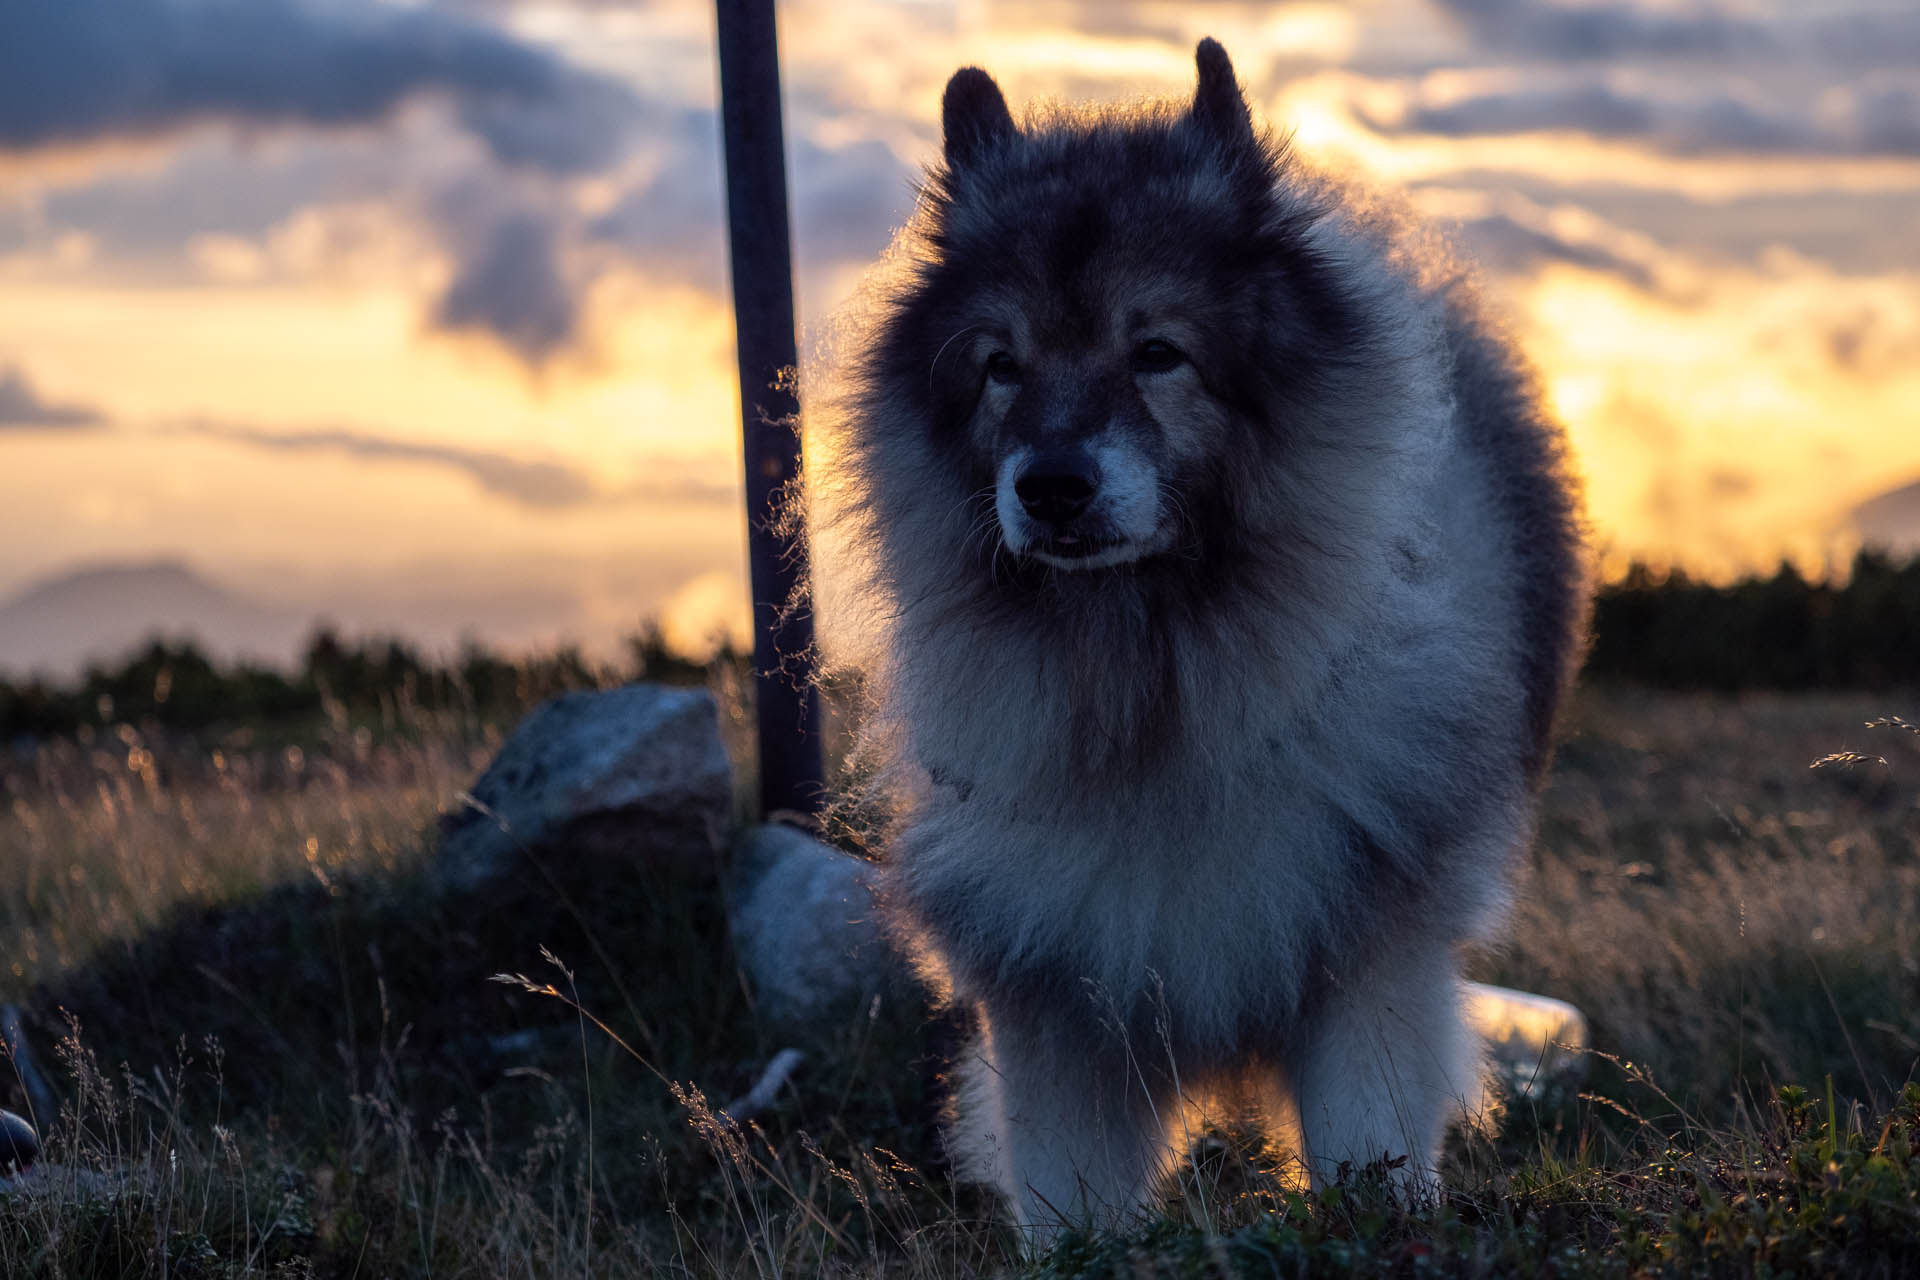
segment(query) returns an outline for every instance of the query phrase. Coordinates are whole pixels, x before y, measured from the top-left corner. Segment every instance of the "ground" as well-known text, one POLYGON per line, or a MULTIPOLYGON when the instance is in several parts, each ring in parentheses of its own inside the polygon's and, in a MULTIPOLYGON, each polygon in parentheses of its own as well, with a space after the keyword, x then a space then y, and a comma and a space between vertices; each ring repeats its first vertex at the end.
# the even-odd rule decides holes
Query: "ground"
MULTIPOLYGON (((1161 1221, 1125 1238, 1074 1239, 1037 1263, 1019 1262, 987 1199, 946 1179, 936 1141, 939 1067, 953 1029, 905 997, 884 998, 805 1035, 765 1025, 728 956, 719 882, 681 873, 547 864, 510 889, 468 896, 439 891, 427 873, 435 820, 488 757, 501 729, 449 714, 159 741, 120 725, 11 757, 0 776, 0 1000, 26 1009, 33 1048, 63 1113, 46 1127, 53 1168, 0 1194, 0 1273, 11 1276, 969 1275, 1031 1267, 1046 1275, 1486 1274, 1907 1274, 1920 1265, 1920 1091, 1907 1091, 1920 1040, 1920 735, 1864 722, 1915 711, 1910 698, 1857 695, 1708 697, 1600 687, 1578 695, 1505 943, 1476 959, 1473 976, 1569 999, 1589 1014, 1596 1049, 1581 1093, 1512 1102, 1501 1133, 1456 1143, 1443 1204, 1396 1206, 1365 1173, 1320 1198, 1293 1194, 1233 1132, 1203 1141, 1161 1221), (788 1044, 807 1054, 793 1086, 743 1131, 716 1113, 788 1044), (1846 750, 1883 758, 1811 768, 1813 760, 1846 750)), ((0 1105, 23 1110, 27 1091, 0 1063, 0 1105)))

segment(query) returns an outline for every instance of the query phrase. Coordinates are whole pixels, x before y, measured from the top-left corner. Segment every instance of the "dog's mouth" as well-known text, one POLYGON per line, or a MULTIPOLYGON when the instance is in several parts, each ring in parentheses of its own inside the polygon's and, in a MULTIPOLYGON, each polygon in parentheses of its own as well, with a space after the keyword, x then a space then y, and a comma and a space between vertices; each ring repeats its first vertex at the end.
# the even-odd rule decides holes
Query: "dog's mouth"
POLYGON ((1144 540, 1108 535, 1065 532, 1052 534, 1029 545, 1024 552, 1033 559, 1058 569, 1088 571, 1128 564, 1145 558, 1165 549, 1171 541, 1159 535, 1144 540))
POLYGON ((1110 548, 1120 545, 1119 540, 1100 536, 1069 532, 1061 532, 1044 539, 1034 550, 1047 552, 1059 558, 1071 560, 1088 558, 1110 548))
POLYGON ((1165 550, 1173 544, 1173 530, 1162 509, 1156 471, 1120 447, 1099 446, 1086 458, 1043 458, 1036 462, 1031 447, 1010 452, 996 468, 998 478, 993 490, 994 508, 1005 548, 1018 559, 1054 569, 1085 572, 1126 565, 1165 550))

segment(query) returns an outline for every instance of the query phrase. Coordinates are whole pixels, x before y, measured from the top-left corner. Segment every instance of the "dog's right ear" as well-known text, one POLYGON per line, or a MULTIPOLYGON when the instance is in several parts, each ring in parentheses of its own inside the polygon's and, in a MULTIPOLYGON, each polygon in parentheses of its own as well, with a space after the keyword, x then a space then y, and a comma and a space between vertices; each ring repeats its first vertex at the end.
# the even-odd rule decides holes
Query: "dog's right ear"
POLYGON ((1192 117, 1216 137, 1231 144, 1240 144, 1252 141, 1253 129, 1249 108, 1224 47, 1210 36, 1199 41, 1196 51, 1198 82, 1191 110, 1192 117))
POLYGON ((1015 136, 1017 130, 1002 92, 990 75, 976 67, 964 67, 954 74, 944 91, 942 109, 945 160, 949 168, 956 171, 969 167, 985 152, 1015 136))

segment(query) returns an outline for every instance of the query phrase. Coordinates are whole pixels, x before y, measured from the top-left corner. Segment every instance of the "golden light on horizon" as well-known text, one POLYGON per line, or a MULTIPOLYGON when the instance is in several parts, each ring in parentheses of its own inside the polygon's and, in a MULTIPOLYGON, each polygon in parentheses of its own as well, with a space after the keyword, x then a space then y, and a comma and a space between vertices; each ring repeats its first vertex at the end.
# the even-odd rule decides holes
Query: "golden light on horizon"
POLYGON ((1727 577, 1785 557, 1810 573, 1825 573, 1854 550, 1846 515, 1856 503, 1920 475, 1920 431, 1913 430, 1920 397, 1920 366, 1894 359, 1870 376, 1843 376, 1834 368, 1827 335, 1804 325, 1806 308, 1883 305, 1882 322, 1920 335, 1908 297, 1897 282, 1854 292, 1819 271, 1788 279, 1722 278, 1699 299, 1666 302, 1588 273, 1554 267, 1542 273, 1526 299, 1530 351, 1545 369, 1556 408, 1567 424, 1586 479, 1592 518, 1603 536, 1610 570, 1618 572, 1630 558, 1680 565, 1710 577, 1727 577))

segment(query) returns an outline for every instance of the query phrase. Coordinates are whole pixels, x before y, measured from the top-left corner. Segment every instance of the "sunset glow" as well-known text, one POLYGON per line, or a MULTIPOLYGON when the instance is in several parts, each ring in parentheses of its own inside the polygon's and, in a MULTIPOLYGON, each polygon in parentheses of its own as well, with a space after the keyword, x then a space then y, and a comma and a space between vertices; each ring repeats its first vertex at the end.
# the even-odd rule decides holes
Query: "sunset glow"
MULTIPOLYGON (((462 631, 458 603, 493 590, 528 602, 471 624, 507 644, 571 637, 599 646, 659 612, 689 646, 746 614, 710 6, 690 0, 607 6, 580 0, 258 0, 261 28, 233 58, 269 83, 170 99, 157 88, 0 88, 0 546, 0 594, 90 563, 182 560, 217 581, 296 608, 415 597, 423 580, 447 585, 439 636, 462 631), (332 32, 397 48, 393 85, 327 80, 332 32)), ((842 302, 911 206, 914 174, 936 154, 939 89, 956 65, 987 65, 1015 102, 1189 93, 1194 39, 1211 33, 1227 43, 1256 109, 1306 151, 1398 187, 1477 259, 1570 430, 1606 570, 1640 559, 1722 578, 1788 557, 1815 572, 1851 553, 1856 505, 1920 478, 1920 30, 1908 8, 1582 4, 1596 46, 1569 44, 1568 8, 1435 0, 1326 4, 790 1, 781 7, 801 322, 812 332, 842 302)), ((55 7, 0 19, 0 86, 39 48, 84 50, 55 7)), ((152 21, 191 25, 220 7, 138 0, 152 21)), ((357 624, 434 629, 370 604, 357 624)))

